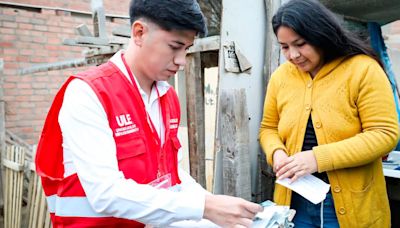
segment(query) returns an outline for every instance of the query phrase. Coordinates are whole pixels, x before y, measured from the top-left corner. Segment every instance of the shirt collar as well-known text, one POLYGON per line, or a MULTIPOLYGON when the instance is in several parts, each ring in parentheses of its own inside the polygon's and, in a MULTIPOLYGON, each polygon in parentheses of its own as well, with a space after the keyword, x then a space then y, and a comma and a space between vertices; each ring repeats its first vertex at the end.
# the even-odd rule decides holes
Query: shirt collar
MULTIPOLYGON (((132 83, 129 76, 128 72, 122 60, 122 55, 124 52, 125 51, 121 50, 119 51, 111 57, 110 61, 115 64, 130 82, 132 83)), ((160 97, 166 94, 170 87, 171 86, 168 82, 164 81, 158 81, 155 83, 159 93, 160 97)), ((146 93, 144 91, 140 86, 134 74, 133 77, 141 95, 146 95, 146 93)))

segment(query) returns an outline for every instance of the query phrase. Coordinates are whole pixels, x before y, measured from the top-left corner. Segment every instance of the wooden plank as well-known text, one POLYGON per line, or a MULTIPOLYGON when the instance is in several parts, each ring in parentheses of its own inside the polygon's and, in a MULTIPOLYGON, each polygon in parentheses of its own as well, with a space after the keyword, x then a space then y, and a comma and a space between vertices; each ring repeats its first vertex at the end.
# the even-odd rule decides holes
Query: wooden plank
POLYGON ((98 48, 105 47, 109 46, 109 43, 105 44, 92 44, 82 43, 78 43, 76 39, 66 38, 64 38, 62 42, 63 45, 72 46, 76 46, 92 48, 98 48))
POLYGON ((64 61, 52 63, 38 64, 35 65, 30 67, 19 70, 19 75, 30 74, 40 72, 45 72, 53 70, 60 70, 68 68, 85 66, 88 65, 88 60, 84 58, 78 58, 80 59, 75 59, 64 61))
POLYGON ((76 42, 79 44, 84 44, 101 45, 107 45, 109 44, 109 40, 107 38, 89 37, 80 36, 76 38, 76 42))
POLYGON ((126 25, 122 25, 124 26, 120 26, 113 29, 112 32, 113 35, 118 36, 130 38, 131 34, 131 30, 130 26, 126 25))
POLYGON ((217 36, 213 36, 202 38, 196 38, 192 47, 191 46, 187 52, 188 53, 202 52, 219 50, 220 46, 220 36, 216 35, 217 36))
MULTIPOLYGON (((5 169, 4 172, 5 177, 4 200, 4 227, 9 227, 9 225, 11 218, 11 214, 9 211, 11 207, 11 205, 10 200, 12 196, 10 194, 12 189, 10 189, 12 186, 12 181, 11 176, 12 174, 9 169, 5 169)), ((6 146, 5 155, 4 157, 7 159, 12 159, 10 158, 11 152, 10 153, 11 148, 7 146, 6 146)))
MULTIPOLYGON (((5 155, 5 145, 6 147, 5 140, 5 105, 3 88, 4 80, 3 73, 4 63, 2 58, 0 58, 0 157, 1 158, 5 155)), ((1 160, 0 158, 0 212, 3 209, 4 205, 3 193, 4 189, 3 176, 3 168, 1 164, 1 160)))
POLYGON ((245 89, 225 89, 221 91, 220 113, 218 117, 219 130, 220 152, 222 153, 223 167, 223 193, 227 195, 237 196, 251 201, 251 182, 250 169, 249 146, 249 115, 247 109, 245 89))
POLYGON ((78 25, 75 29, 78 33, 81 36, 93 37, 93 36, 86 24, 82 24, 78 25))
POLYGON ((33 205, 36 188, 37 179, 36 176, 35 172, 32 170, 30 172, 29 182, 28 193, 28 206, 27 204, 28 212, 28 227, 33 227, 33 220, 34 216, 33 205))
POLYGON ((186 87, 187 109, 188 134, 189 142, 189 151, 190 173, 198 183, 205 187, 206 187, 205 174, 205 138, 204 134, 205 130, 204 119, 204 84, 203 73, 201 67, 200 53, 188 54, 186 60, 185 71, 186 87))
MULTIPOLYGON (((21 218, 23 186, 23 170, 16 170, 7 167, 5 170, 6 179, 5 194, 4 223, 5 227, 10 228, 19 228, 21 224, 21 218)), ((11 145, 6 147, 6 154, 5 158, 10 161, 18 164, 23 166, 25 159, 25 151, 22 147, 11 145)))

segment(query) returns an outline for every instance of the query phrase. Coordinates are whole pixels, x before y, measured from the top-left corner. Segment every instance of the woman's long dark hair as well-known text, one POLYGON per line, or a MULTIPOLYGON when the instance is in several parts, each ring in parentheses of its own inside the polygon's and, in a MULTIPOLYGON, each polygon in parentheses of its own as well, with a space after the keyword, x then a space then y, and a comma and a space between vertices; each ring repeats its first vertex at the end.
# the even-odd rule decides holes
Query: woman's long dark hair
POLYGON ((333 13, 323 5, 317 1, 313 0, 292 0, 280 7, 272 19, 272 24, 275 36, 279 27, 284 26, 290 28, 313 46, 319 48, 323 53, 323 58, 326 63, 339 57, 347 57, 359 54, 364 54, 376 59, 382 66, 381 62, 373 50, 368 45, 355 35, 342 28, 339 22, 333 13))

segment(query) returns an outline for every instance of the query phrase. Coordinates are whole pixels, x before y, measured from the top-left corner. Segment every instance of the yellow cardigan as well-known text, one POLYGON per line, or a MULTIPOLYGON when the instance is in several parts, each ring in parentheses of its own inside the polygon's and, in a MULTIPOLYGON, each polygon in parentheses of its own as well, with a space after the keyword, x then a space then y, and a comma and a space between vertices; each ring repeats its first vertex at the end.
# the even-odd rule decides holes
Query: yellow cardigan
MULTIPOLYGON (((339 58, 323 66, 313 80, 308 73, 299 70, 289 62, 282 64, 272 75, 268 85, 264 108, 264 112, 259 135, 261 146, 266 154, 268 163, 273 164, 273 152, 278 149, 283 149, 289 156, 301 151, 308 119, 311 114, 318 144, 313 150, 318 166, 318 172, 327 172, 330 183, 338 220, 341 227, 390 227, 390 211, 382 167, 381 158, 395 147, 398 139, 398 125, 393 96, 389 82, 383 70, 376 61, 365 55, 359 55, 348 58, 339 58)), ((274 200, 279 204, 290 205, 292 191, 280 185, 275 185, 274 200)))

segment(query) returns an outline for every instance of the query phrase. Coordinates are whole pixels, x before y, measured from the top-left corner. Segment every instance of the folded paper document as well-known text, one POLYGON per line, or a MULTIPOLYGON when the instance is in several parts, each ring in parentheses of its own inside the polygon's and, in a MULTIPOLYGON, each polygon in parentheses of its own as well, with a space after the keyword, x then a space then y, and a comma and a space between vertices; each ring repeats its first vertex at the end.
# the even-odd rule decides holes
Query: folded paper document
POLYGON ((315 204, 317 204, 321 202, 326 198, 326 195, 329 191, 330 187, 331 186, 318 178, 312 175, 307 175, 298 179, 292 183, 290 183, 290 179, 286 178, 282 180, 276 180, 276 184, 277 183, 286 187, 296 192, 311 202, 315 204))

